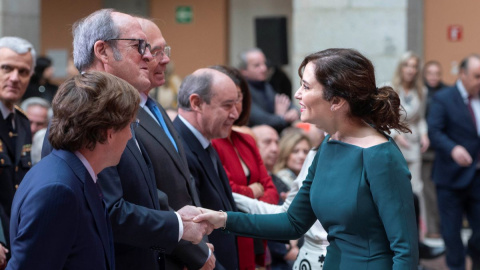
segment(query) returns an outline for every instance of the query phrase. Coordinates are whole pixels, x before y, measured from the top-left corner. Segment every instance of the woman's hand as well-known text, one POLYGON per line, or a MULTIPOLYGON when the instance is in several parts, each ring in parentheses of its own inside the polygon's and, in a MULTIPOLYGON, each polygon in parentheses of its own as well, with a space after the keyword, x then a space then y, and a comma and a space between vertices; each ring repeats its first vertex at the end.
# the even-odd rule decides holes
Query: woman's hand
POLYGON ((402 135, 398 135, 394 138, 398 145, 404 148, 408 149, 410 148, 410 144, 409 143, 406 139, 405 136, 402 135))
POLYGON ((262 197, 264 194, 264 187, 258 182, 257 182, 249 185, 248 187, 252 190, 254 198, 257 199, 260 197, 262 197))
POLYGON ((215 229, 221 228, 225 228, 227 219, 227 213, 226 213, 222 211, 214 211, 209 209, 198 207, 198 208, 203 213, 193 218, 193 221, 198 223, 199 222, 206 221, 210 223, 215 229))
POLYGON ((421 153, 423 153, 427 151, 429 147, 430 143, 429 139, 427 134, 425 134, 421 136, 421 142, 420 140, 421 146, 421 153))

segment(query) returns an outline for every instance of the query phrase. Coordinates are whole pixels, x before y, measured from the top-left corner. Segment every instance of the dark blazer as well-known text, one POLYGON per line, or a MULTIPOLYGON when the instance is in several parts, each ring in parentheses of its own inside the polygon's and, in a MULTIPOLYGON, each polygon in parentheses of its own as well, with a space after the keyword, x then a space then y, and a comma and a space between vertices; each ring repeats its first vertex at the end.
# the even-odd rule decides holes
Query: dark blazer
POLYGON ((17 106, 15 106, 15 115, 14 120, 17 134, 15 148, 10 142, 10 137, 6 122, 1 113, 0 114, 0 198, 0 204, 4 209, 7 215, 10 216, 10 211, 11 205, 16 189, 25 175, 31 167, 31 158, 30 154, 32 139, 29 120, 17 106))
MULTIPOLYGON (((161 126, 146 112, 144 108, 140 109, 137 116, 140 121, 140 123, 135 132, 137 140, 144 146, 151 161, 155 176, 157 188, 168 196, 168 205, 176 211, 186 205, 191 205, 200 206, 194 182, 189 172, 187 162, 181 140, 174 128, 170 120, 161 106, 157 103, 158 108, 161 112, 178 148, 177 152, 161 126)), ((207 236, 202 243, 195 245, 186 241, 181 241, 172 252, 172 253, 166 256, 166 265, 167 269, 182 269, 184 264, 193 269, 197 269, 203 266, 207 260, 209 252, 207 245, 206 246, 207 236)))
POLYGON ((172 251, 178 243, 179 222, 176 214, 169 209, 166 195, 161 192, 162 205, 160 204, 151 163, 144 148, 140 151, 135 140, 130 139, 117 166, 104 169, 98 176, 100 185, 109 211, 115 242, 115 257, 117 269, 134 270, 134 269, 151 270, 165 269, 165 263, 164 254, 172 251))
MULTIPOLYGON (((173 123, 181 137, 184 145, 190 171, 195 181, 202 206, 210 209, 228 211, 236 211, 236 206, 232 196, 232 193, 227 176, 217 154, 218 165, 217 165, 219 174, 215 173, 215 168, 208 152, 203 148, 201 144, 195 136, 181 120, 177 117, 173 123)), ((236 237, 230 234, 226 234, 218 230, 214 230, 209 236, 209 240, 215 247, 214 252, 216 257, 217 263, 216 269, 238 269, 238 254, 237 250, 236 237)))
POLYGON ((480 138, 477 133, 473 119, 456 85, 439 91, 433 98, 429 108, 428 119, 429 138, 432 146, 436 152, 432 176, 435 183, 440 186, 457 189, 466 187, 473 181, 476 170, 475 167, 478 161, 480 150, 480 138), (451 158, 451 151, 457 145, 462 145, 469 153, 472 157, 473 161, 471 166, 467 167, 461 167, 451 158))
POLYGON ((80 160, 72 152, 61 150, 54 150, 51 154, 39 162, 25 177, 18 189, 13 200, 10 229, 11 249, 12 257, 7 266, 8 270, 23 269, 114 269, 114 251, 110 224, 97 188, 89 173, 80 160))

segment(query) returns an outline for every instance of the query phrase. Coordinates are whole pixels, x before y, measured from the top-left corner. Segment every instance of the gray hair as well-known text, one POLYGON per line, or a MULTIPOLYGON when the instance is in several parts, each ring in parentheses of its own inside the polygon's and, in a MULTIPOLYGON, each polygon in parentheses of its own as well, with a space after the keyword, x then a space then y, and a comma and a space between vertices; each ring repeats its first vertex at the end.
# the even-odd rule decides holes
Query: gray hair
MULTIPOLYGON (((113 9, 101 9, 78 21, 73 26, 73 55, 75 67, 81 72, 89 68, 93 63, 95 58, 94 51, 94 45, 97 40, 107 40, 117 38, 119 38, 120 32, 113 20, 111 14, 116 11, 113 9)), ((112 46, 114 49, 114 56, 117 61, 118 54, 116 51, 115 42, 112 46)))
POLYGON ((42 98, 38 97, 32 97, 25 99, 21 104, 20 106, 23 111, 27 111, 28 107, 35 105, 40 106, 48 110, 47 116, 49 121, 51 119, 53 115, 53 111, 51 107, 51 104, 46 100, 42 98))
POLYGON ((263 53, 263 51, 259 48, 251 48, 240 53, 239 56, 239 62, 237 66, 238 69, 241 70, 246 70, 248 65, 248 61, 247 57, 249 53, 255 52, 259 52, 263 53))
POLYGON ((204 101, 209 105, 212 97, 211 84, 212 86, 213 77, 211 73, 206 72, 196 75, 192 74, 187 76, 182 82, 179 89, 178 96, 178 107, 190 112, 191 108, 189 98, 193 94, 197 94, 204 101))
POLYGON ((12 50, 18 54, 25 54, 29 52, 31 53, 32 59, 31 73, 29 74, 33 74, 36 63, 36 52, 32 44, 28 41, 19 37, 8 36, 0 38, 0 48, 7 48, 12 50))

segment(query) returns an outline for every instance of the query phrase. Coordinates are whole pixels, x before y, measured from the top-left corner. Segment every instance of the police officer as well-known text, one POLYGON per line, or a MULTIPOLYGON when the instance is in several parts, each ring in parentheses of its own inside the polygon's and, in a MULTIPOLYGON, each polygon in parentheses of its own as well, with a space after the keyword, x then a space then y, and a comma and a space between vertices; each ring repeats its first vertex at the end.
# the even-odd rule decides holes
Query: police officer
POLYGON ((4 258, 7 251, 9 239, 8 230, 11 205, 16 189, 26 173, 31 167, 31 160, 30 153, 32 138, 29 121, 24 112, 15 104, 20 101, 25 92, 35 65, 35 51, 31 43, 21 38, 15 37, 4 37, 0 39, 0 225, 0 270, 6 262, 4 258))

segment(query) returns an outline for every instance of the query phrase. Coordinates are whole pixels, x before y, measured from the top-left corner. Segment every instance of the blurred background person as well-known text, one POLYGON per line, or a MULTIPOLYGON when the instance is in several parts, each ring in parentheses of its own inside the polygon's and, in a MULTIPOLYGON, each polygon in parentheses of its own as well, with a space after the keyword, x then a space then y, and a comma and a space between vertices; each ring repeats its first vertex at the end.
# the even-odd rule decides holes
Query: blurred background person
POLYGON ((21 103, 20 107, 25 111, 30 122, 30 126, 33 137, 37 131, 42 129, 47 128, 49 121, 53 113, 51 110, 51 106, 49 102, 43 98, 35 97, 30 98, 26 99, 21 103))
POLYGON ((404 110, 401 116, 407 123, 411 133, 401 133, 392 129, 392 136, 395 140, 407 162, 411 176, 411 183, 413 192, 415 196, 416 214, 417 224, 419 232, 419 254, 420 258, 431 259, 442 255, 444 252, 444 247, 431 247, 423 243, 422 239, 424 232, 422 229, 426 221, 426 213, 425 202, 423 192, 422 167, 422 155, 428 148, 430 144, 428 136, 428 130, 425 115, 427 100, 427 90, 423 82, 421 74, 421 61, 419 56, 409 51, 404 54, 397 65, 392 81, 392 86, 399 96, 401 104, 404 110))
POLYGON ((53 99, 58 88, 59 87, 51 82, 54 72, 51 59, 45 56, 37 57, 34 73, 31 78, 28 86, 26 92, 23 97, 22 100, 32 97, 39 97, 44 99, 51 103, 53 99))
POLYGON ((434 94, 443 88, 448 86, 442 80, 442 70, 441 66, 439 62, 434 60, 426 62, 423 68, 423 76, 424 84, 428 91, 427 108, 434 94))
POLYGON ((283 181, 287 185, 291 188, 293 182, 297 177, 302 167, 308 153, 312 146, 308 137, 301 129, 295 128, 290 128, 292 129, 285 130, 280 139, 279 146, 279 155, 276 163, 273 169, 273 173, 283 181))
POLYGON ((41 158, 41 153, 43 142, 46 132, 48 124, 53 114, 50 103, 46 100, 42 98, 38 97, 31 97, 24 100, 21 104, 21 108, 25 111, 30 122, 30 126, 32 134, 31 161, 33 165, 37 163, 41 158))
MULTIPOLYGON (((212 144, 219 156, 228 178, 232 191, 253 198, 273 204, 278 204, 278 193, 263 163, 257 147, 254 138, 247 134, 230 129, 228 137, 212 140, 212 144)), ((247 124, 249 120, 251 100, 248 85, 239 72, 235 69, 225 66, 213 66, 209 68, 220 71, 230 77, 237 87, 238 99, 235 105, 239 116, 233 123, 237 126, 242 126, 247 124)), ((255 269, 256 264, 262 266, 266 265, 265 258, 266 241, 250 238, 242 237, 238 237, 237 241, 239 256, 239 263, 240 269, 255 269)))
POLYGON ((240 62, 238 67, 242 75, 247 81, 249 85, 252 101, 251 113, 249 123, 250 126, 266 124, 271 126, 280 132, 285 128, 289 126, 295 121, 299 119, 299 115, 298 111, 291 102, 291 97, 283 94, 278 94, 273 88, 267 80, 268 71, 267 67, 266 58, 263 52, 257 48, 252 48, 241 53, 240 58, 240 62))

